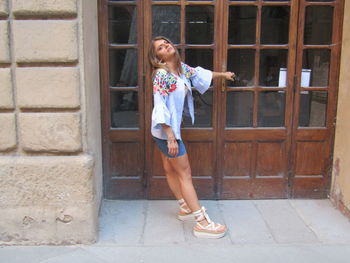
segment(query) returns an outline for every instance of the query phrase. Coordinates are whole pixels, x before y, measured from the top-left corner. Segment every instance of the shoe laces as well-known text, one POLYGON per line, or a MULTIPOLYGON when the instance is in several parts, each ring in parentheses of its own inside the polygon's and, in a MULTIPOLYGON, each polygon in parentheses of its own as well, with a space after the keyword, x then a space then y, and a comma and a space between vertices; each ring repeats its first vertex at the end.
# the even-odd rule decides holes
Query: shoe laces
POLYGON ((193 213, 196 218, 196 221, 199 222, 203 220, 205 218, 207 221, 209 225, 213 223, 209 217, 210 216, 206 213, 206 209, 203 205, 200 209, 194 212, 193 213))
POLYGON ((189 209, 184 207, 186 205, 187 205, 184 199, 180 199, 179 201, 178 199, 178 202, 180 206, 180 210, 186 213, 190 213, 193 212, 189 209))

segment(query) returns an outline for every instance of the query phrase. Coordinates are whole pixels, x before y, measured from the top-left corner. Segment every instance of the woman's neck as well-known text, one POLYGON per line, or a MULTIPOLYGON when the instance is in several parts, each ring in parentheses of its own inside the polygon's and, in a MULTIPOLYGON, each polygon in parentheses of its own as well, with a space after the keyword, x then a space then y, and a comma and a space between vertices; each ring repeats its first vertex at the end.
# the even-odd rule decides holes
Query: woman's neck
POLYGON ((166 61, 167 67, 168 67, 170 72, 175 74, 177 75, 179 74, 177 66, 175 62, 176 61, 168 61, 167 63, 166 61))

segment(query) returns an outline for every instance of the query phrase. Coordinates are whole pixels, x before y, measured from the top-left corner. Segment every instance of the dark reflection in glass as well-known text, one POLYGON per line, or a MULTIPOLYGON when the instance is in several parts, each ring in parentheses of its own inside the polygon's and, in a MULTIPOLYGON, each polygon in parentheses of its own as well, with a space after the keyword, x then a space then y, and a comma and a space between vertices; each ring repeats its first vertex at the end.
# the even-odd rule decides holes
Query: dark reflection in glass
POLYGON ((180 43, 180 7, 172 5, 160 6, 154 5, 152 8, 152 37, 160 36, 164 36, 170 39, 174 43, 180 43))
POLYGON ((226 127, 252 127, 253 103, 253 92, 240 92, 233 91, 227 92, 226 109, 226 127))
POLYGON ((213 70, 213 50, 209 49, 186 49, 185 52, 186 58, 185 63, 191 66, 192 67, 200 66, 206 69, 213 70))
POLYGON ((307 6, 306 9, 305 19, 304 42, 306 44, 331 44, 332 40, 332 29, 333 11, 333 7, 329 6, 307 6))
POLYGON ((328 86, 329 71, 330 61, 330 49, 306 49, 303 53, 303 68, 301 80, 301 87, 307 87, 311 86, 316 87, 324 87, 328 86))
POLYGON ((307 2, 332 2, 335 0, 307 0, 307 2))
POLYGON ((323 91, 302 91, 300 94, 300 103, 299 122, 299 126, 304 127, 324 127, 326 122, 327 99, 327 92, 323 91))
POLYGON ((263 91, 265 92, 260 92, 259 96, 258 117, 258 127, 280 127, 284 126, 285 96, 285 91, 263 91))
POLYGON ((109 6, 108 14, 109 18, 109 27, 108 31, 109 35, 109 42, 118 44, 125 43, 129 43, 129 44, 137 42, 137 10, 135 6, 131 6, 124 5, 126 6, 109 6))
POLYGON ((138 107, 138 93, 135 91, 111 91, 110 101, 111 105, 111 124, 112 128, 134 128, 138 127, 139 118, 138 107))
POLYGON ((254 6, 230 6, 229 11, 229 23, 228 40, 229 44, 255 44, 256 40, 256 16, 257 8, 254 6))
POLYGON ((273 1, 280 2, 289 2, 289 0, 263 0, 263 1, 268 2, 272 1, 271 2, 273 1))
POLYGON ((186 43, 193 44, 209 44, 213 43, 213 39, 214 25, 213 21, 214 19, 214 6, 186 6, 186 43))
POLYGON ((272 50, 263 49, 265 50, 261 50, 260 63, 260 80, 259 82, 261 86, 269 86, 278 87, 282 81, 280 81, 281 71, 284 71, 287 66, 287 60, 288 50, 276 49, 272 50))
POLYGON ((288 42, 289 26, 290 6, 262 6, 261 39, 261 44, 287 44, 288 42))
POLYGON ((109 49, 109 71, 110 85, 115 87, 136 86, 137 84, 138 71, 137 68, 137 51, 134 49, 109 49))
POLYGON ((235 73, 236 77, 234 81, 229 81, 228 85, 237 87, 248 86, 254 86, 255 53, 255 49, 230 49, 228 52, 227 70, 235 73))
MULTIPOLYGON (((183 117, 183 126, 186 127, 212 127, 212 110, 213 94, 212 90, 208 90, 208 91, 201 95, 198 91, 194 90, 192 92, 194 101, 194 105, 195 119, 194 125, 192 125, 192 123, 191 119, 188 115, 184 114, 183 117)), ((187 101, 184 102, 187 103, 187 101)))

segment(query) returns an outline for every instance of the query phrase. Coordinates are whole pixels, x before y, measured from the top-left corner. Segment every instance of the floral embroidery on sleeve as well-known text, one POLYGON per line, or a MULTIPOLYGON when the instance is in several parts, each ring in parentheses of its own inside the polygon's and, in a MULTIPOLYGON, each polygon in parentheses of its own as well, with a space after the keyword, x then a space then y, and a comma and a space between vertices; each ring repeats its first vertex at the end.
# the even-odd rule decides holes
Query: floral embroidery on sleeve
POLYGON ((175 76, 162 69, 157 71, 153 78, 153 92, 157 92, 157 91, 162 95, 169 95, 169 93, 175 90, 177 86, 176 85, 177 81, 175 76))
POLYGON ((183 71, 183 75, 184 74, 186 78, 188 78, 192 77, 195 73, 195 69, 186 64, 182 62, 181 63, 183 71))

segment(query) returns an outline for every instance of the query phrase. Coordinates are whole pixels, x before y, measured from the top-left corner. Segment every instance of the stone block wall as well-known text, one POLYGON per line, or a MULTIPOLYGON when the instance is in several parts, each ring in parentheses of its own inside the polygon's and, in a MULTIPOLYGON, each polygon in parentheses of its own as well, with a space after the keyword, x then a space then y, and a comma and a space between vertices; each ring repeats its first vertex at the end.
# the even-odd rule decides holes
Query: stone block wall
POLYGON ((0 245, 29 244, 60 244, 93 243, 97 237, 97 219, 100 202, 102 197, 101 147, 99 96, 98 52, 86 48, 96 49, 98 42, 97 30, 89 39, 93 44, 84 45, 84 25, 91 22, 97 29, 97 0, 0 0, 0 208, 2 212, 0 223, 0 245), (87 21, 83 21, 84 4, 88 6, 92 15, 84 17, 87 21), (88 51, 94 64, 86 64, 84 52, 88 51), (94 101, 92 110, 85 102, 90 100, 94 101), (85 73, 94 71, 94 76, 85 73))

